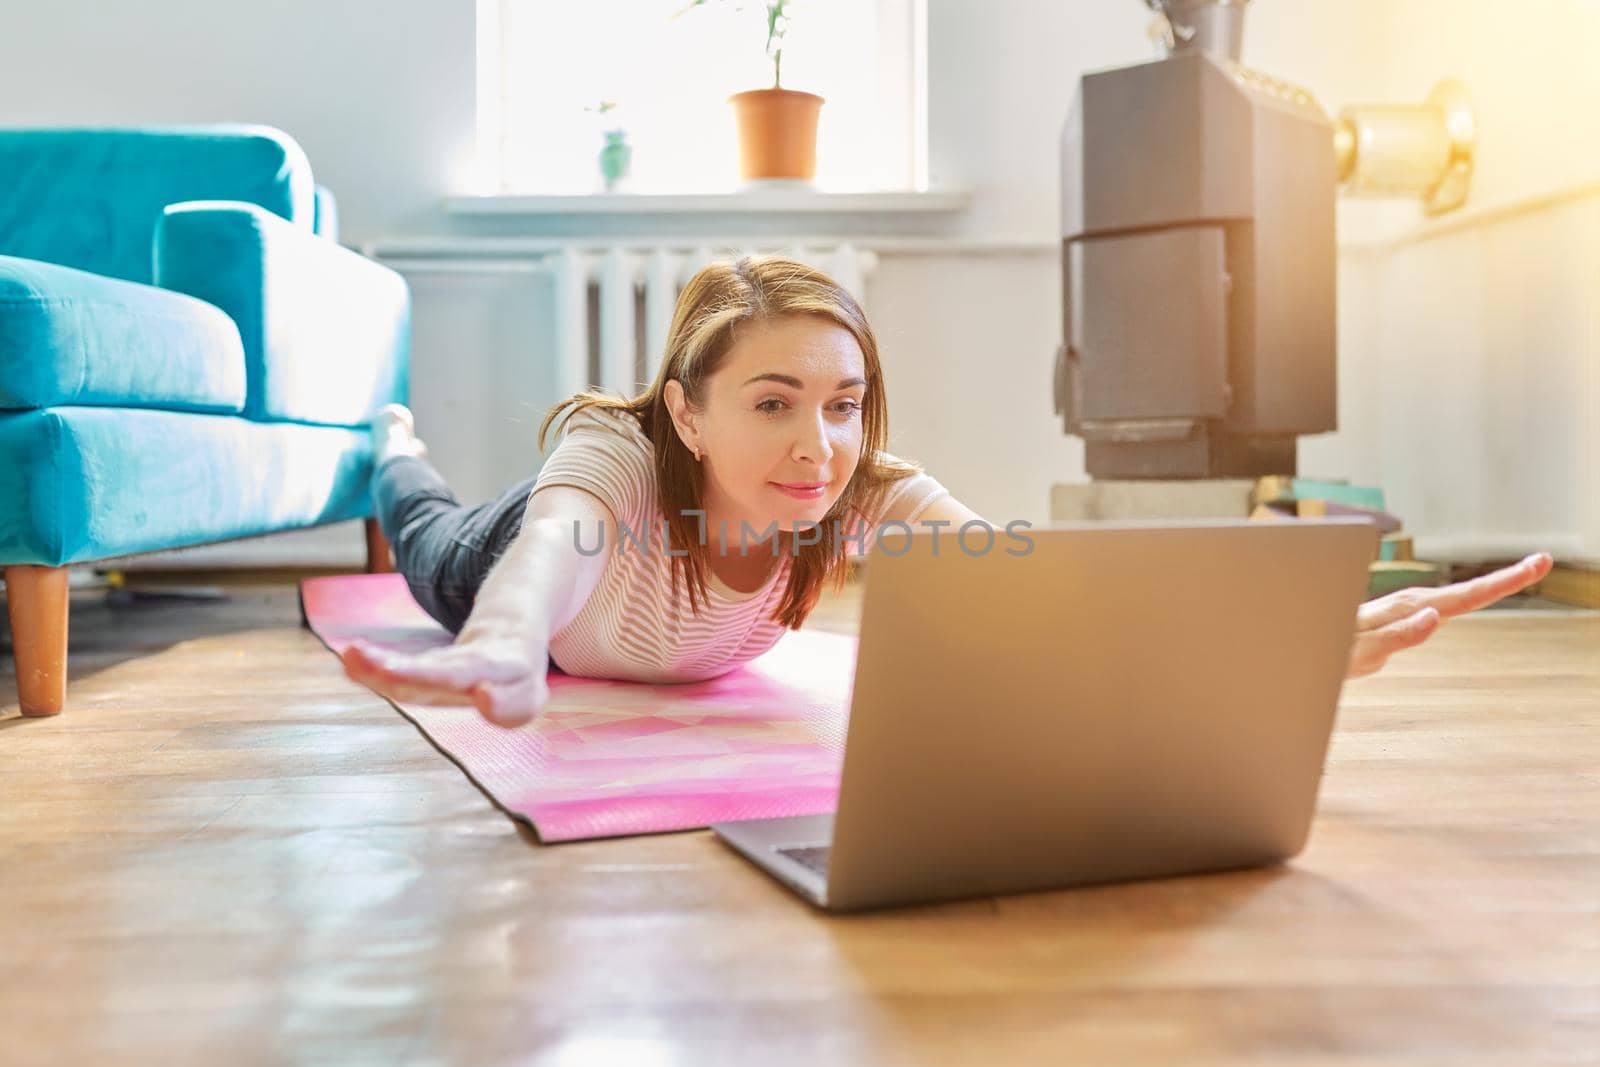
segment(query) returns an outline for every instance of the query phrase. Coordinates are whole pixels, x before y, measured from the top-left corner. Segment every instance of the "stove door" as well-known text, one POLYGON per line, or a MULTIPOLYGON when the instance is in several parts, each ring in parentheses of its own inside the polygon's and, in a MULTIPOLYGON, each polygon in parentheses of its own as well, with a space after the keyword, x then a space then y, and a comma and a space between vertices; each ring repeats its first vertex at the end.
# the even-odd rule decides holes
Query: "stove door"
POLYGON ((1228 372, 1229 277, 1226 268, 1224 229, 1218 225, 1195 225, 1137 234, 1083 239, 1073 243, 1071 271, 1074 346, 1078 364, 1073 384, 1075 415, 1090 424, 1128 420, 1191 420, 1220 418, 1226 415, 1231 395, 1228 372))

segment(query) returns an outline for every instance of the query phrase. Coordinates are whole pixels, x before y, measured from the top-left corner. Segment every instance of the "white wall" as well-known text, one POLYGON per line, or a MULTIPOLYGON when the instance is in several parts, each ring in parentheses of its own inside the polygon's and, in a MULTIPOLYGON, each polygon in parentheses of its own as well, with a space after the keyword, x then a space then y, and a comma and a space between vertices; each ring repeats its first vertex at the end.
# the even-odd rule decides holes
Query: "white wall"
POLYGON ((218 3, 213 0, 151 0, 139 3, 104 3, 99 0, 3 1, 0 8, 0 122, 6 125, 240 121, 272 124, 290 132, 305 147, 319 180, 338 191, 348 233, 366 235, 428 225, 437 217, 438 198, 471 163, 475 41, 472 0, 276 0, 269 4, 218 3))
MULTIPOLYGON (((1421 225, 1409 205, 1341 203, 1341 239, 1364 242, 1340 258, 1340 433, 1302 442, 1302 471, 1384 483, 1398 512, 1427 546, 1528 547, 1559 539, 1569 552, 1600 556, 1594 469, 1597 330, 1592 290, 1599 247, 1593 205, 1585 201, 1399 245, 1387 243, 1421 225)), ((1148 59, 1147 12, 1139 0, 930 0, 930 165, 935 181, 974 190, 971 211, 932 230, 957 242, 1015 242, 1031 247, 1005 255, 886 256, 868 291, 891 389, 892 448, 921 462, 963 499, 990 518, 1046 521, 1049 485, 1084 478, 1080 444, 1062 434, 1050 408, 1050 366, 1060 327, 1056 158, 1059 129, 1081 72, 1148 59)), ((474 0, 290 0, 268 6, 153 0, 138 4, 5 2, 0 49, 0 124, 262 121, 286 128, 304 144, 319 179, 339 193, 347 242, 466 230, 438 210, 439 199, 469 181, 474 133, 474 0)), ((1514 205, 1527 195, 1599 175, 1600 140, 1576 133, 1595 74, 1565 85, 1563 72, 1581 72, 1599 6, 1589 1, 1346 0, 1338 4, 1255 0, 1248 17, 1245 62, 1308 87, 1331 113, 1344 103, 1420 99, 1441 75, 1461 75, 1483 103, 1482 201, 1514 205), (1557 106, 1569 122, 1538 125, 1528 115, 1557 106)), ((449 278, 416 275, 415 408, 440 466, 468 499, 484 498, 537 466, 531 433, 549 401, 547 290, 531 277, 449 278)))
MULTIPOLYGON (((1600 143, 1591 103, 1600 96, 1600 66, 1593 64, 1592 45, 1600 31, 1600 5, 1586 0, 1522 0, 1518 3, 1396 0, 1384 21, 1382 100, 1420 102, 1445 75, 1462 79, 1473 98, 1479 136, 1478 161, 1469 202, 1463 210, 1429 223, 1415 205, 1401 205, 1360 235, 1377 240, 1347 250, 1341 262, 1341 433, 1304 443, 1301 460, 1384 485, 1394 509, 1417 535, 1419 549, 1440 558, 1485 559, 1547 547, 1566 557, 1600 558, 1600 229, 1600 143)), ((1370 204, 1346 203, 1342 221, 1369 222, 1379 214, 1370 204)))

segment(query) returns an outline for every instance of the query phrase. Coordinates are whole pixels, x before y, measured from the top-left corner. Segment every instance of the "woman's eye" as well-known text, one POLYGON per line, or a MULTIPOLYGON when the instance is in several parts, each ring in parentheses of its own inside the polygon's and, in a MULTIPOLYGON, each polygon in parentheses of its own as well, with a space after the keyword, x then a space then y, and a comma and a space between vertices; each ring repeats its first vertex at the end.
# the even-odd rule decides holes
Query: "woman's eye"
MULTIPOLYGON (((783 400, 775 398, 770 398, 756 404, 756 410, 768 414, 774 414, 786 406, 783 400)), ((852 400, 844 400, 833 408, 836 413, 853 416, 859 413, 862 405, 852 400)))

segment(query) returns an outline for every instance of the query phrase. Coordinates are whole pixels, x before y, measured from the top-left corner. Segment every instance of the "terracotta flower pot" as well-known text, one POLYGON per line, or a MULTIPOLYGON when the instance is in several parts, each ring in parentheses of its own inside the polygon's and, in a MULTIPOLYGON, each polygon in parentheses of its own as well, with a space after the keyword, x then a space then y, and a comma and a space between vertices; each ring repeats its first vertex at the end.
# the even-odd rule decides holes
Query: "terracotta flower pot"
POLYGON ((823 98, 814 94, 784 89, 761 89, 735 94, 728 100, 734 107, 739 136, 740 174, 745 179, 781 178, 810 180, 815 177, 817 124, 823 98))

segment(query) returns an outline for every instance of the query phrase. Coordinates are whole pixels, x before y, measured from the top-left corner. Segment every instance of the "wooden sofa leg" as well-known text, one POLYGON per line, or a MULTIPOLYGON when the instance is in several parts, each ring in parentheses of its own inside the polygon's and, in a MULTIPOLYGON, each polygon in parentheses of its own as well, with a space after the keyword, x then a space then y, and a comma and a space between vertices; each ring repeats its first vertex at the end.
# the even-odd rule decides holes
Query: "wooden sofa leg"
POLYGON ((390 547, 381 530, 380 525, 376 519, 368 518, 365 522, 366 548, 367 553, 366 566, 367 573, 389 573, 395 570, 391 556, 390 547))
POLYGON ((66 689, 69 599, 68 590, 68 567, 6 566, 4 573, 15 660, 19 701, 23 715, 36 717, 58 714, 63 708, 66 689))

